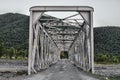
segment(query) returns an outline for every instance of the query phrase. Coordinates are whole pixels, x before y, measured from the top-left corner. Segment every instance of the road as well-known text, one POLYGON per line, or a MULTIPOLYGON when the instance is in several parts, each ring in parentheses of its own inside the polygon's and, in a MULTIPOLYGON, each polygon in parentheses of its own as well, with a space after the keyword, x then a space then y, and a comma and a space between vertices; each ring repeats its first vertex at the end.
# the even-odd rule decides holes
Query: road
POLYGON ((78 70, 78 68, 73 65, 72 64, 69 60, 62 60, 58 62, 54 65, 46 70, 41 72, 37 74, 35 74, 24 80, 100 80, 95 78, 94 77, 89 75, 82 71, 78 70))

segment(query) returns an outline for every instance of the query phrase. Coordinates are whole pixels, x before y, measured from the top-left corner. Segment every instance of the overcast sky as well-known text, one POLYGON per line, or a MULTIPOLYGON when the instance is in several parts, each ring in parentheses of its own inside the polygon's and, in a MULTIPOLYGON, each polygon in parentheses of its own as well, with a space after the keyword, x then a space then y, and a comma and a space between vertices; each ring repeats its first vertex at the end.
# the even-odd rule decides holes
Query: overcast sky
POLYGON ((0 14, 11 12, 14 13, 20 13, 24 14, 29 15, 29 8, 32 6, 42 6, 46 5, 45 6, 49 5, 50 7, 50 5, 55 6, 55 5, 58 6, 63 6, 61 5, 68 6, 92 6, 94 9, 94 25, 95 27, 104 26, 120 26, 120 0, 0 0, 0 14))

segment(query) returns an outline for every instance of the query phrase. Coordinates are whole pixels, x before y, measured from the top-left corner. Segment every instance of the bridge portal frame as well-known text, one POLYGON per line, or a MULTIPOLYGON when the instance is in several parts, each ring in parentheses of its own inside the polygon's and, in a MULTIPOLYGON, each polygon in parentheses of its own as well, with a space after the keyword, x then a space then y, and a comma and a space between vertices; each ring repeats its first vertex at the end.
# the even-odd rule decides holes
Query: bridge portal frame
MULTIPOLYGON (((88 64, 90 69, 89 70, 91 69, 91 72, 94 73, 94 48, 93 44, 94 46, 93 31, 93 13, 94 9, 92 7, 86 6, 35 6, 30 8, 30 15, 29 36, 29 47, 28 64, 28 73, 30 76, 31 72, 33 72, 37 73, 37 72, 34 67, 35 61, 36 60, 38 64, 37 66, 41 66, 37 68, 40 69, 44 66, 45 69, 49 64, 50 66, 50 63, 49 62, 45 63, 45 61, 43 61, 43 58, 39 58, 39 54, 35 54, 37 53, 41 53, 41 56, 47 56, 48 54, 48 50, 49 52, 51 48, 52 50, 52 47, 50 48, 50 45, 54 46, 55 49, 54 50, 57 54, 59 50, 59 54, 60 53, 59 49, 58 49, 56 44, 54 42, 51 37, 46 31, 44 28, 38 21, 40 19, 44 12, 55 11, 55 12, 58 11, 66 11, 77 12, 81 15, 85 22, 85 24, 89 26, 90 27, 89 30, 90 33, 88 34, 90 35, 88 39, 89 39, 90 43, 89 47, 90 49, 88 53, 89 55, 89 64, 88 64), (38 35, 42 35, 40 41, 44 42, 43 43, 39 45, 43 45, 41 47, 41 50, 44 52, 39 52, 38 47, 39 47, 37 39, 38 37, 38 35), (38 33, 41 29, 42 32, 38 33), (48 43, 48 45, 49 47, 47 47, 47 43, 48 43), (42 63, 44 63, 44 65, 40 63, 44 62, 42 63), (38 57, 37 58, 37 59, 34 58, 38 57), (46 52, 45 54, 43 53, 46 52), (36 24, 37 22, 37 26, 36 24), (44 46, 45 44, 46 46, 44 46), (45 47, 45 51, 44 49, 45 47), (44 40, 45 39, 47 40, 44 40), (42 59, 42 62, 41 61, 42 59)), ((79 40, 76 35, 76 37, 75 40, 74 40, 69 49, 70 54, 71 52, 75 53, 75 48, 76 40, 79 40)), ((57 61, 59 59, 58 54, 56 60, 57 61)), ((53 61, 51 62, 55 61, 55 59, 50 61, 53 61)), ((84 65, 81 66, 85 67, 85 62, 84 65)), ((79 44, 78 47, 80 48, 79 44)), ((76 57, 73 55, 72 55, 72 56, 76 57)), ((79 57, 78 60, 79 62, 79 57)), ((79 37, 79 34, 78 35, 79 37)))

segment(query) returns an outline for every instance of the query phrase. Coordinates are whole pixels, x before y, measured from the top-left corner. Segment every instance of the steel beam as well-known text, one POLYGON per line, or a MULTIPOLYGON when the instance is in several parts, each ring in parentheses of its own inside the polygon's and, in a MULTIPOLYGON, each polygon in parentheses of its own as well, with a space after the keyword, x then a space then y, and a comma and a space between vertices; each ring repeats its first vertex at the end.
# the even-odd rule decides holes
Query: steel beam
POLYGON ((31 7, 30 10, 31 11, 37 11, 35 12, 40 11, 40 12, 47 11, 93 11, 95 10, 91 7, 87 6, 33 6, 35 7, 31 7))

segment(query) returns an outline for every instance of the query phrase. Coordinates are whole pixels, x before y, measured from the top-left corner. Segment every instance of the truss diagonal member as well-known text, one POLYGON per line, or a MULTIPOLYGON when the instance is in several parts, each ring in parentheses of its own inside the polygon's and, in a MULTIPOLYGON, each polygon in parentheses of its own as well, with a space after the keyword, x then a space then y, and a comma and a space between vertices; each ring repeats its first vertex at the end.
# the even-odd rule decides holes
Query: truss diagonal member
POLYGON ((34 61, 30 59, 33 59, 32 53, 33 51, 33 41, 34 37, 33 34, 34 32, 33 27, 35 27, 36 22, 37 22, 44 12, 36 12, 30 11, 30 20, 29 33, 29 53, 28 57, 29 55, 28 62, 29 62, 28 65, 28 74, 30 75, 33 69, 34 72, 36 72, 32 66, 33 62, 34 61))
POLYGON ((79 35, 80 31, 81 31, 83 26, 85 26, 85 22, 83 22, 83 24, 79 30, 77 34, 78 35, 76 35, 74 40, 70 46, 69 51, 76 40, 79 35))
MULTIPOLYGON (((56 21, 52 21, 48 23, 47 21, 47 24, 43 25, 46 26, 50 24, 54 23, 58 21, 62 21, 62 23, 64 19, 65 20, 72 17, 79 15, 78 13, 64 18, 62 19, 58 19, 60 18, 53 19, 56 21)), ((74 23, 70 21, 69 22, 67 21, 68 22, 63 22, 69 25, 72 25, 69 23, 74 23)))
POLYGON ((90 14, 90 12, 89 11, 85 11, 83 12, 79 12, 79 13, 84 20, 87 24, 88 25, 90 26, 91 24, 90 20, 91 22, 90 17, 91 19, 90 14))
POLYGON ((66 20, 69 24, 73 23, 76 24, 73 22, 67 20, 84 20, 82 19, 68 19, 75 16, 80 15, 79 13, 72 15, 62 19, 62 20, 66 20))
MULTIPOLYGON (((64 20, 62 21, 70 26, 73 26, 78 27, 78 25, 74 22, 70 21, 66 19, 67 20, 64 20)), ((74 18, 73 20, 75 20, 74 18)))
POLYGON ((44 12, 36 12, 34 13, 33 11, 32 17, 33 15, 32 20, 33 18, 32 22, 33 20, 32 24, 34 25, 38 22, 36 21, 40 21, 39 20, 42 16, 44 12))
POLYGON ((64 18, 61 20, 65 20, 72 17, 79 15, 78 13, 64 18))
POLYGON ((50 37, 50 40, 54 42, 55 46, 58 47, 57 45, 52 38, 44 28, 41 24, 40 22, 37 23, 39 26, 45 33, 48 37, 49 39, 50 37))
POLYGON ((43 25, 46 26, 50 24, 54 23, 60 20, 61 19, 54 19, 54 21, 49 22, 49 19, 48 22, 45 24, 43 25))
MULTIPOLYGON (((68 21, 66 23, 71 25, 72 24, 76 24, 74 22, 70 21, 67 20, 76 20, 74 19, 69 19, 69 18, 79 15, 79 13, 72 15, 64 18, 60 20, 64 21, 68 21)), ((81 20, 80 18, 79 20, 81 20)))
MULTIPOLYGON (((46 23, 46 24, 43 25, 46 26, 55 22, 61 20, 59 18, 52 16, 51 17, 55 18, 53 19, 48 19, 46 23), (54 21, 51 21, 52 20, 54 21)), ((50 16, 49 14, 48 16, 50 16)), ((42 20, 41 18, 40 20, 42 20)))
POLYGON ((76 23, 80 26, 82 25, 75 19, 76 23))
POLYGON ((37 45, 38 41, 38 39, 39 35, 38 37, 39 33, 39 28, 37 24, 35 29, 35 26, 34 29, 33 28, 35 36, 34 37, 33 47, 32 54, 32 62, 31 63, 33 71, 36 73, 36 70, 34 69, 35 59, 35 55, 40 53, 38 52, 37 51, 38 43, 37 45))

